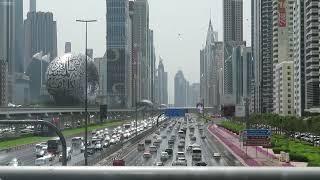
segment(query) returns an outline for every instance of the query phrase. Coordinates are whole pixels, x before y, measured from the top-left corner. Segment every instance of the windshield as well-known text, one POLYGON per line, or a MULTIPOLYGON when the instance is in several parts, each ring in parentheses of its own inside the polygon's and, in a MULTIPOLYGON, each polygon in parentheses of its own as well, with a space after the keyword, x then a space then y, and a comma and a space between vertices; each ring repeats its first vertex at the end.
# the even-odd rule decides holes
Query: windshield
POLYGON ((166 166, 171 166, 181 157, 185 157, 185 165, 192 166, 199 164, 210 166, 242 166, 307 167, 320 166, 320 46, 319 19, 320 5, 318 1, 301 0, 96 0, 0 0, 0 164, 8 165, 13 158, 19 159, 17 165, 34 166, 41 162, 46 166, 114 166, 155 166, 161 162, 166 166))

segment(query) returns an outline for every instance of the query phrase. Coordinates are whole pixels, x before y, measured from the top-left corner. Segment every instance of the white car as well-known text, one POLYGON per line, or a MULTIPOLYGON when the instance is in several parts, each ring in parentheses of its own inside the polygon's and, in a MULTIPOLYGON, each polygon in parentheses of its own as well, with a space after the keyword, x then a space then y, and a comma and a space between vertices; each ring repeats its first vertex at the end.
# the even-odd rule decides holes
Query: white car
POLYGON ((102 151, 103 149, 103 147, 101 143, 97 143, 96 145, 95 143, 95 149, 98 150, 102 151))
POLYGON ((169 156, 167 152, 161 152, 160 160, 163 161, 167 161, 169 158, 169 156))
POLYGON ((213 157, 216 158, 220 158, 221 156, 221 154, 219 153, 213 153, 213 157))
POLYGON ((151 158, 151 154, 150 151, 145 151, 143 155, 144 158, 151 158))

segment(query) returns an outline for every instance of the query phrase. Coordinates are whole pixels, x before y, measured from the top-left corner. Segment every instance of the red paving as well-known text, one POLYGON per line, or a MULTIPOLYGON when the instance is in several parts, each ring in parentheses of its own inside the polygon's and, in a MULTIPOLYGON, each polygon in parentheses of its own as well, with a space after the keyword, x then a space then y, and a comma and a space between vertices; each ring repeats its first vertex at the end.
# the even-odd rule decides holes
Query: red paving
POLYGON ((223 128, 219 127, 216 125, 210 125, 208 128, 209 132, 214 136, 233 154, 243 165, 248 166, 293 166, 289 164, 284 164, 278 161, 277 157, 273 154, 260 147, 252 147, 250 146, 246 147, 242 147, 239 141, 239 136, 223 128))

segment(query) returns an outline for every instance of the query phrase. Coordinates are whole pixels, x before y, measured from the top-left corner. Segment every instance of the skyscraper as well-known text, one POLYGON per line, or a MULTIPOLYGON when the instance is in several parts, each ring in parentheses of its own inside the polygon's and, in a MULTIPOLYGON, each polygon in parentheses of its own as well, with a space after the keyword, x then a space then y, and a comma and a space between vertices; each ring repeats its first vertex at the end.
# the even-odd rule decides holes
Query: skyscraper
POLYGON ((223 0, 223 22, 224 42, 235 41, 243 41, 243 0, 223 0))
POLYGON ((187 92, 186 88, 187 82, 184 76, 182 71, 180 69, 176 74, 174 80, 174 103, 175 107, 186 107, 187 99, 187 92))
POLYGON ((28 11, 32 12, 35 12, 36 10, 36 0, 30 0, 30 10, 28 11))
POLYGON ((15 24, 15 62, 15 72, 22 73, 24 72, 23 64, 24 60, 24 55, 23 57, 24 49, 24 33, 23 14, 23 0, 14 0, 15 6, 14 10, 15 12, 14 22, 15 24))
POLYGON ((229 96, 233 94, 232 77, 232 58, 233 48, 238 46, 245 45, 245 42, 243 42, 243 1, 241 0, 224 0, 223 3, 223 29, 224 33, 223 37, 224 45, 224 95, 229 95, 229 96))
POLYGON ((134 3, 133 12, 134 10, 133 17, 132 28, 133 46, 135 51, 138 51, 134 53, 138 56, 137 63, 137 86, 139 87, 138 92, 138 100, 147 99, 148 99, 149 92, 148 85, 148 64, 147 60, 148 56, 148 41, 149 19, 149 8, 148 1, 146 0, 136 0, 134 3))
POLYGON ((273 73, 272 52, 273 24, 273 14, 272 0, 253 0, 251 6, 252 4, 252 23, 253 25, 251 30, 252 32, 252 48, 253 58, 255 63, 254 67, 255 71, 255 79, 254 96, 255 100, 253 109, 257 112, 265 113, 272 112, 273 94, 273 73))
POLYGON ((24 69, 26 70, 34 54, 41 52, 44 54, 49 54, 51 61, 57 56, 57 30, 56 21, 53 20, 53 14, 50 12, 30 12, 27 14, 27 18, 24 23, 25 33, 25 51, 24 56, 25 60, 24 64, 24 69))
POLYGON ((293 36, 293 10, 294 0, 273 0, 273 112, 280 114, 287 115, 291 115, 294 113, 293 110, 294 105, 293 98, 293 77, 293 51, 294 45, 293 36))
POLYGON ((131 49, 132 47, 130 38, 131 36, 130 20, 129 15, 129 0, 106 0, 107 12, 106 24, 107 28, 107 83, 107 100, 109 107, 114 108, 127 108, 132 106, 131 101, 131 92, 132 84, 131 86, 132 76, 131 72, 132 67, 131 58, 131 49))
POLYGON ((319 9, 320 11, 319 1, 306 0, 304 3, 304 14, 305 12, 304 21, 305 45, 305 108, 307 109, 315 107, 319 107, 320 103, 319 75, 319 45, 320 47, 319 40, 320 37, 319 32, 319 9))
POLYGON ((210 18, 206 39, 206 42, 204 47, 200 54, 200 67, 201 77, 200 81, 201 91, 201 98, 204 102, 206 106, 214 107, 218 107, 220 102, 219 96, 218 79, 218 69, 222 67, 223 65, 223 43, 221 42, 217 42, 216 39, 216 33, 213 29, 212 22, 210 18))
POLYGON ((301 116, 303 115, 303 113, 305 106, 305 53, 304 42, 305 44, 304 17, 304 0, 296 0, 294 4, 294 31, 293 29, 294 37, 294 111, 296 115, 301 116))
POLYGON ((156 84, 158 92, 157 97, 158 95, 158 102, 155 102, 161 105, 162 104, 167 104, 168 100, 168 96, 167 81, 167 72, 165 72, 163 62, 163 61, 160 57, 160 61, 158 67, 157 74, 157 78, 158 84, 156 84))

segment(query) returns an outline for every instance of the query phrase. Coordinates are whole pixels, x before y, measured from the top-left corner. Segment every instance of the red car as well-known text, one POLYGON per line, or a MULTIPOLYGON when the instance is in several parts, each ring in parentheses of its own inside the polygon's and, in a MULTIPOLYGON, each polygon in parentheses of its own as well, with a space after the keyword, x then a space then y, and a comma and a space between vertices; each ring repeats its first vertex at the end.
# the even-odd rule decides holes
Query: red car
POLYGON ((113 166, 125 166, 125 161, 122 159, 116 159, 118 160, 113 160, 113 166))

